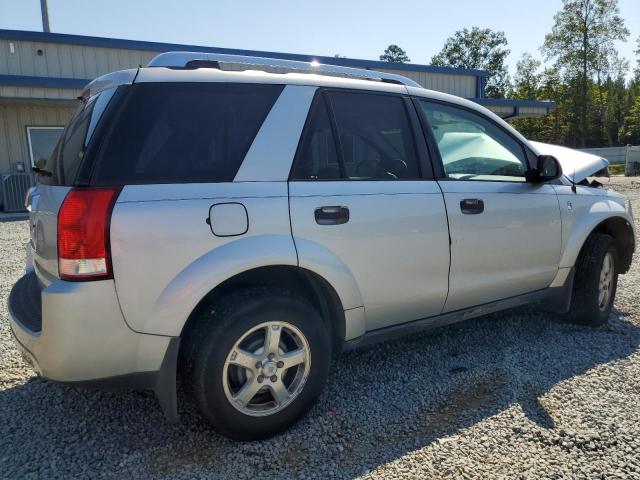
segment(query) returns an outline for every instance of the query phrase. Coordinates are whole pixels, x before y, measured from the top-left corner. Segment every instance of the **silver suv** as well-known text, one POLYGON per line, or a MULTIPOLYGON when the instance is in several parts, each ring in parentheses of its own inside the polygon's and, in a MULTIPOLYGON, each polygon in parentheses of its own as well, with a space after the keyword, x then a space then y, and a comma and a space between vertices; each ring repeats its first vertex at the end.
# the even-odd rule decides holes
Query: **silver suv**
POLYGON ((12 331, 26 360, 46 379, 75 385, 122 386, 154 390, 166 415, 177 420, 177 378, 207 421, 220 433, 241 440, 264 438, 289 427, 309 409, 321 393, 334 352, 536 301, 570 321, 595 326, 606 322, 612 307, 618 275, 629 269, 635 244, 631 211, 623 198, 589 178, 608 167, 605 159, 563 148, 530 142, 494 114, 471 101, 423 89, 407 78, 379 72, 269 59, 177 52, 159 55, 147 67, 108 74, 90 83, 48 163, 36 166, 39 183, 27 196, 31 232, 27 272, 14 286, 9 301, 12 331))

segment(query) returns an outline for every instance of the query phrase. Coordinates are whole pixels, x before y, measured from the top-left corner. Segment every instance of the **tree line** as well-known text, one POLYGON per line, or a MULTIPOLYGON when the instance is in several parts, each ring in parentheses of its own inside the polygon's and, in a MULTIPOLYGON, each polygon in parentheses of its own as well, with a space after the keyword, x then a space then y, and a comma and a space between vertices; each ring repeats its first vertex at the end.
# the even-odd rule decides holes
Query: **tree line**
MULTIPOLYGON (((548 100, 556 102, 557 106, 546 116, 514 119, 510 122, 529 139, 581 148, 633 144, 640 145, 640 36, 637 40, 635 65, 620 56, 615 47, 615 41, 628 41, 629 32, 620 13, 617 0, 563 0, 562 9, 556 13, 551 32, 546 35, 539 48, 540 58, 525 52, 517 63, 515 74, 511 77, 505 62, 510 52, 505 33, 476 27, 462 29, 446 40, 442 50, 430 59, 433 65, 486 70, 488 74, 485 87, 486 97, 494 98, 548 100)), ((403 63, 411 61, 405 51, 397 45, 390 45, 379 58, 384 61, 403 63)))

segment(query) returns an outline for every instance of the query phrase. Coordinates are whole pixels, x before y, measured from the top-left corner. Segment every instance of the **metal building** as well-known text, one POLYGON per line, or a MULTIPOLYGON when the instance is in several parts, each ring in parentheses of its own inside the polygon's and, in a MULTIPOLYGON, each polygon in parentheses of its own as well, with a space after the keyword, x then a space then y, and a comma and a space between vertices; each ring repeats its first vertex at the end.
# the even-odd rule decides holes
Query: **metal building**
POLYGON ((470 70, 412 64, 391 64, 387 62, 342 58, 149 42, 30 31, 0 30, 0 198, 1 210, 21 210, 24 193, 32 181, 30 171, 33 164, 40 158, 48 157, 64 126, 74 111, 76 98, 90 80, 108 72, 145 65, 158 53, 174 50, 199 51, 309 61, 378 70, 407 76, 427 88, 471 99, 485 106, 505 118, 546 114, 555 105, 551 102, 488 99, 484 97, 485 71, 470 70))

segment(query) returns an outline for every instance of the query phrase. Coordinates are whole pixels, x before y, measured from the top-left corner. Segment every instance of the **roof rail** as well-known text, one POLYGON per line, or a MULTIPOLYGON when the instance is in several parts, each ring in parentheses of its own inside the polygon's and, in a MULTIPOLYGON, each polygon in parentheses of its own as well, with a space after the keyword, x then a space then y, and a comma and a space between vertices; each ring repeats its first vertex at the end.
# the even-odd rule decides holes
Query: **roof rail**
POLYGON ((162 67, 186 69, 207 67, 212 68, 219 68, 219 62, 225 63, 244 64, 252 66, 272 67, 323 75, 353 77, 361 79, 400 84, 415 87, 422 87, 418 83, 404 76, 379 71, 308 62, 261 57, 223 54, 202 52, 182 52, 178 51, 159 54, 148 63, 147 67, 162 67))

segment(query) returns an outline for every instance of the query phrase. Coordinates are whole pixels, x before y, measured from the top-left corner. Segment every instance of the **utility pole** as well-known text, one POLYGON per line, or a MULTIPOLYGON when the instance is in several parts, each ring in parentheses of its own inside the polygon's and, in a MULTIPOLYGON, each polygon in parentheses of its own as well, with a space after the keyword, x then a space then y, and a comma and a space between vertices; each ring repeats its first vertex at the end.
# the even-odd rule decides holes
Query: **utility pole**
POLYGON ((44 32, 50 32, 49 19, 48 13, 47 0, 40 0, 41 6, 42 23, 44 32))

